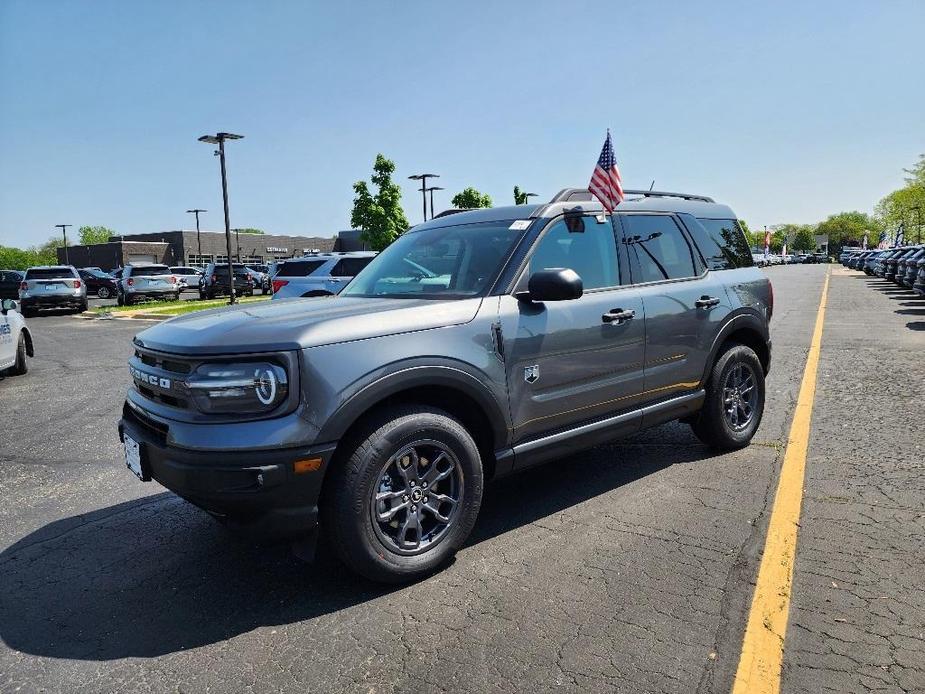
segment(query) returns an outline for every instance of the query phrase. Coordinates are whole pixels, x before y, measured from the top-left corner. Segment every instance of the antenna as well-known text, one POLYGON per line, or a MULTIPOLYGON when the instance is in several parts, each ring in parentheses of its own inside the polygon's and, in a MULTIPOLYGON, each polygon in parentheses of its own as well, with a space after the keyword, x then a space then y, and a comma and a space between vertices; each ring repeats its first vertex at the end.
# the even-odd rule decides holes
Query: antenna
POLYGON ((653 179, 650 185, 649 191, 652 191, 654 188, 655 183, 655 179, 653 179))

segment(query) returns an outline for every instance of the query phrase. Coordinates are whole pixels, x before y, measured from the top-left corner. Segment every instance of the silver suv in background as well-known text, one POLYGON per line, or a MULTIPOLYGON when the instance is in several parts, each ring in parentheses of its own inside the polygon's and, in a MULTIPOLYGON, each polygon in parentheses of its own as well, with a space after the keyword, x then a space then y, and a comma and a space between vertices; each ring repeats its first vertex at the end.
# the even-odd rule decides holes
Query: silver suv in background
POLYGON ((176 276, 180 287, 180 291, 190 290, 197 291, 201 282, 202 272, 196 268, 187 266, 175 266, 170 268, 171 273, 176 276))
POLYGON ((274 299, 336 295, 377 255, 374 251, 357 251, 355 252, 321 253, 292 259, 279 263, 272 280, 274 299))
POLYGON ((19 289, 20 307, 24 316, 33 315, 37 310, 49 308, 66 308, 85 312, 88 307, 86 285, 81 279, 75 267, 67 265, 65 266, 36 266, 27 270, 19 289))
POLYGON ((178 300, 181 288, 177 278, 168 266, 159 264, 133 265, 129 264, 124 267, 117 286, 119 305, 130 305, 142 299, 178 300))

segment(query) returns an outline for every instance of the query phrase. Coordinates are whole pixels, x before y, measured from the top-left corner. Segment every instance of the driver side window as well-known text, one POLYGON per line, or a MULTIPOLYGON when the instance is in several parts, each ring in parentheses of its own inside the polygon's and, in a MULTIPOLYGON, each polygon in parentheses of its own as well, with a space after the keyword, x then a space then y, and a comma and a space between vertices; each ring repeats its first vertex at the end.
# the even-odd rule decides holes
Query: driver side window
POLYGON ((601 223, 597 215, 574 215, 555 221, 533 249, 526 278, 538 271, 559 268, 571 268, 581 277, 584 291, 616 286, 620 283, 615 239, 612 225, 607 217, 601 223))

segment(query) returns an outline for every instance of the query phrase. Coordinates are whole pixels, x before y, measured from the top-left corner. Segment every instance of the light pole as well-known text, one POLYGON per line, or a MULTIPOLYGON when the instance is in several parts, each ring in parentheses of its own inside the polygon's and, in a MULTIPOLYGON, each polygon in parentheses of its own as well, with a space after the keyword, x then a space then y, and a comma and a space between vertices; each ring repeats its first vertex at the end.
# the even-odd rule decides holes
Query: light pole
POLYGON ((57 228, 61 228, 62 229, 64 245, 65 255, 65 264, 69 264, 69 258, 67 246, 66 232, 66 228, 74 225, 68 224, 59 224, 54 226, 57 228))
POLYGON ((435 212, 433 196, 433 192, 436 190, 444 190, 444 188, 437 186, 431 186, 426 189, 430 194, 430 200, 431 218, 433 219, 435 212))
POLYGON ((201 245, 200 228, 200 223, 199 214, 203 212, 208 212, 204 209, 197 208, 193 209, 190 209, 185 212, 195 214, 196 223, 197 239, 199 262, 201 265, 202 259, 201 245))
POLYGON ((426 192, 427 186, 426 184, 427 178, 436 178, 440 175, 427 173, 412 175, 408 177, 411 180, 421 180, 421 187, 423 207, 423 220, 427 222, 427 199, 426 192))
POLYGON ((529 198, 532 197, 538 197, 538 194, 534 193, 524 193, 523 196, 524 204, 529 204, 529 198))
POLYGON ((242 139, 243 135, 220 132, 215 135, 206 135, 199 137, 199 141, 208 143, 213 145, 217 144, 220 148, 214 153, 220 158, 224 212, 227 258, 229 271, 228 275, 229 301, 232 305, 236 303, 232 262, 229 207, 228 200, 226 167, 224 146, 225 140, 233 140, 242 139))
POLYGON ((237 262, 241 263, 241 251, 239 235, 240 231, 240 228, 236 228, 231 231, 235 231, 235 239, 237 255, 237 262))

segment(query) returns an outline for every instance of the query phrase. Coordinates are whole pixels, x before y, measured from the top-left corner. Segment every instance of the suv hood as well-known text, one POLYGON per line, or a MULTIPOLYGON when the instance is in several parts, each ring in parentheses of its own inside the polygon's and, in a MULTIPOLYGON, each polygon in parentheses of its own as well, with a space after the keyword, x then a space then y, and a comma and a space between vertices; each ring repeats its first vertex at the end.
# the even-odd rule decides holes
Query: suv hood
POLYGON ((145 330, 134 338, 150 349, 179 354, 233 354, 293 350, 461 324, 471 321, 475 316, 481 303, 481 298, 442 301, 414 299, 389 299, 332 297, 317 297, 282 300, 203 311, 175 318, 145 330))

